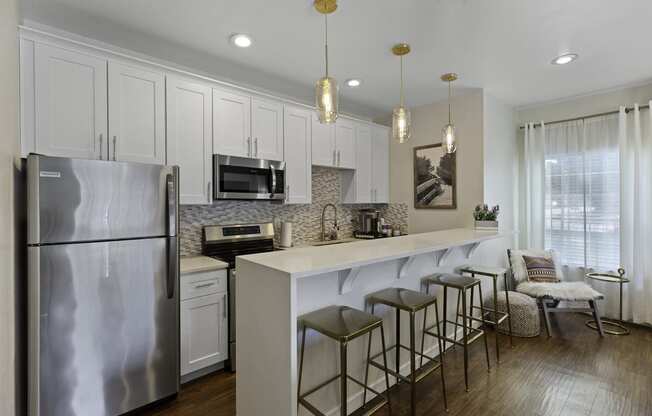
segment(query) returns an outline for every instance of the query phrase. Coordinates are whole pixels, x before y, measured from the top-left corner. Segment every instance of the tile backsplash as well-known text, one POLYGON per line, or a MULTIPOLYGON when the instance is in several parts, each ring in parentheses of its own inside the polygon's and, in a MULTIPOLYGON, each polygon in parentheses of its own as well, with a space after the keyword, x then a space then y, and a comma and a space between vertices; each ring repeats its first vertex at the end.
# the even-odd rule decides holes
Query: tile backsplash
MULTIPOLYGON (((199 254, 201 250, 202 227, 206 225, 241 224, 280 221, 289 221, 293 223, 293 241, 294 245, 320 240, 321 228, 321 215, 324 205, 331 202, 337 206, 340 237, 351 237, 354 230, 354 223, 359 209, 372 208, 378 209, 389 224, 401 226, 401 230, 407 230, 407 205, 403 203, 393 204, 356 205, 339 203, 340 189, 340 175, 336 169, 313 167, 312 178, 312 204, 290 205, 261 201, 216 201, 211 205, 185 205, 180 207, 181 255, 199 254)), ((326 217, 331 218, 333 212, 329 211, 326 217)))

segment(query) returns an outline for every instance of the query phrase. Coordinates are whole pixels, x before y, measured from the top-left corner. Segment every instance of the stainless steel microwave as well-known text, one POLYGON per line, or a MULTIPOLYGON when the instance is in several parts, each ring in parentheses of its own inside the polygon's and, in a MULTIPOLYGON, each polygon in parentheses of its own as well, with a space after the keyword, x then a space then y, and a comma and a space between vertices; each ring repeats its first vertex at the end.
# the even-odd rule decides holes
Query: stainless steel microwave
POLYGON ((213 173, 214 199, 219 200, 285 200, 285 162, 269 160, 239 157, 214 154, 213 159, 213 173))

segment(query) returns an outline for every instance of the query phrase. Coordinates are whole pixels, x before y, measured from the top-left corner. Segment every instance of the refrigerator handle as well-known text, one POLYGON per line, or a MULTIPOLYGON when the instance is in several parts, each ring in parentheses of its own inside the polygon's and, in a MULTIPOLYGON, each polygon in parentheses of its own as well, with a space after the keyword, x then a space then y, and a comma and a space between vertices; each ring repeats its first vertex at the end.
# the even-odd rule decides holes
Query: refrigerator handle
POLYGON ((167 239, 168 241, 167 248, 168 246, 168 266, 166 286, 167 292, 167 298, 170 299, 174 298, 175 293, 176 283, 179 279, 178 278, 179 273, 179 269, 178 242, 178 237, 172 237, 167 239))
POLYGON ((167 230, 169 237, 178 235, 177 210, 177 198, 176 175, 172 174, 168 174, 166 178, 167 204, 168 218, 167 230))

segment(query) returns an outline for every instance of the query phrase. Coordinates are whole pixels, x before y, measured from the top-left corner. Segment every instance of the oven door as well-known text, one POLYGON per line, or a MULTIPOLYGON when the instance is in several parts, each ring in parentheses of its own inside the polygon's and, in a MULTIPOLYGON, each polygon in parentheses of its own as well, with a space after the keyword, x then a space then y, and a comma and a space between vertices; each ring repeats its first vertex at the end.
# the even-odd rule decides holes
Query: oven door
POLYGON ((214 155, 213 163, 214 177, 214 191, 215 199, 256 200, 285 200, 285 162, 220 155, 214 155))

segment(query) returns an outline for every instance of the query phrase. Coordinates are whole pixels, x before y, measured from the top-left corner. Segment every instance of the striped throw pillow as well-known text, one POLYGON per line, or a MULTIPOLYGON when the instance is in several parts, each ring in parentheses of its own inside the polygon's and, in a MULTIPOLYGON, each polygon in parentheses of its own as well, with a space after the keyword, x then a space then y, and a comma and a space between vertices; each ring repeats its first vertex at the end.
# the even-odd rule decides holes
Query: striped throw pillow
POLYGON ((557 275, 554 262, 551 258, 523 256, 529 281, 547 283, 554 283, 561 282, 557 275))

